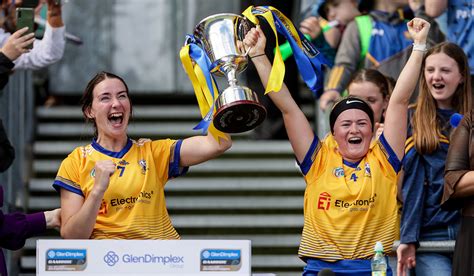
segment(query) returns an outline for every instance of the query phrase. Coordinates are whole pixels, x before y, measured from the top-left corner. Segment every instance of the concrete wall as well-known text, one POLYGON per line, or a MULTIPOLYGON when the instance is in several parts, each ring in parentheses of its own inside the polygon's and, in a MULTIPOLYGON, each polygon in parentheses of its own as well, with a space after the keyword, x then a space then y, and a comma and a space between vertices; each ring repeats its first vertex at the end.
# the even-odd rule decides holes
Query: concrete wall
POLYGON ((204 0, 69 0, 63 6, 64 19, 67 31, 82 38, 84 44, 80 46, 67 43, 65 55, 61 61, 50 68, 50 89, 53 94, 80 94, 92 76, 97 72, 103 70, 110 71, 124 77, 132 91, 144 94, 149 93, 193 93, 190 82, 182 67, 179 57, 179 50, 183 44, 186 33, 192 33, 195 25, 202 19, 210 15, 223 12, 241 13, 240 1, 204 0))

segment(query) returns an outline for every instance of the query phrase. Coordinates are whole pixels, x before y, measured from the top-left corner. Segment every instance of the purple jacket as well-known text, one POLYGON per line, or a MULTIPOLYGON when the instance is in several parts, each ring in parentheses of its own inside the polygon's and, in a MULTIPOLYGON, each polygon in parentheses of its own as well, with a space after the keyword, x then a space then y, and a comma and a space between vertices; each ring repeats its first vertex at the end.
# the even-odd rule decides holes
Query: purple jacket
MULTIPOLYGON (((0 247, 12 250, 17 250, 23 247, 26 239, 43 233, 46 229, 46 223, 44 213, 42 212, 31 214, 14 213, 10 214, 4 214, 1 209, 0 210, 0 247)), ((7 276, 7 273, 5 259, 2 251, 0 248, 0 275, 7 276)), ((0 185, 0 208, 3 206, 3 187, 0 185)))

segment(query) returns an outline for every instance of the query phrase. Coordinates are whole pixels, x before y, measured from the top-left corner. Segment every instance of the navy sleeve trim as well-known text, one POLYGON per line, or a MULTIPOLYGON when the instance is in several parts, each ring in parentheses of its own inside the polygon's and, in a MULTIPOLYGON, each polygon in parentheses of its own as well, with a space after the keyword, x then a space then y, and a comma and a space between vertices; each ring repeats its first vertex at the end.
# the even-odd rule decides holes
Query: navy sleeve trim
POLYGON ((317 135, 314 135, 314 138, 312 143, 301 164, 296 160, 298 165, 299 165, 302 172, 305 176, 308 173, 314 161, 314 157, 318 152, 321 146, 320 141, 317 135))
POLYGON ((398 173, 401 169, 402 165, 401 160, 399 160, 397 156, 391 147, 388 143, 382 132, 382 135, 380 135, 379 140, 381 144, 385 150, 388 155, 388 160, 389 162, 392 166, 396 173, 398 173))
POLYGON ((189 169, 189 167, 181 167, 179 166, 180 160, 180 149, 182 144, 182 140, 177 140, 177 141, 174 146, 173 160, 169 165, 169 171, 168 176, 171 180, 171 178, 175 178, 183 175, 187 173, 189 169))
POLYGON ((55 180, 53 184, 53 188, 58 192, 60 192, 61 187, 62 188, 69 191, 79 195, 83 197, 85 197, 81 190, 79 189, 74 188, 69 185, 68 185, 61 181, 57 180, 55 180))

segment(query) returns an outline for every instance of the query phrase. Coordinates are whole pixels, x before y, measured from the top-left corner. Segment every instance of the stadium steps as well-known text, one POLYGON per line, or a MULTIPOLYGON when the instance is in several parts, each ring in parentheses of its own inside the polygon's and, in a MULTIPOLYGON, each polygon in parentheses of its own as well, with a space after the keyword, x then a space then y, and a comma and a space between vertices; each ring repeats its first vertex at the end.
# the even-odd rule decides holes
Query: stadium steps
MULTIPOLYGON (((165 188, 167 205, 173 224, 183 239, 250 239, 252 243, 252 268, 254 273, 275 273, 279 275, 301 275, 304 263, 296 256, 303 223, 303 199, 305 184, 300 172, 296 165, 290 144, 286 141, 256 141, 251 139, 251 132, 233 135, 234 144, 232 148, 219 158, 191 167, 187 175, 168 182, 165 188)), ((46 108, 41 107, 37 108, 37 138, 32 147, 34 157, 29 187, 28 212, 46 210, 59 207, 59 196, 51 185, 61 162, 75 147, 90 143, 92 127, 84 123, 80 107, 71 105, 46 108)), ((133 104, 133 119, 129 128, 129 135, 133 138, 182 138, 197 134, 192 129, 199 121, 199 112, 196 104, 171 104, 167 102, 163 105, 133 104)), ((35 268, 35 242, 37 238, 28 240, 20 258, 21 275, 33 275, 35 268)), ((38 238, 60 238, 57 232, 49 231, 47 235, 38 238)), ((311 106, 304 110, 311 116, 311 106)))

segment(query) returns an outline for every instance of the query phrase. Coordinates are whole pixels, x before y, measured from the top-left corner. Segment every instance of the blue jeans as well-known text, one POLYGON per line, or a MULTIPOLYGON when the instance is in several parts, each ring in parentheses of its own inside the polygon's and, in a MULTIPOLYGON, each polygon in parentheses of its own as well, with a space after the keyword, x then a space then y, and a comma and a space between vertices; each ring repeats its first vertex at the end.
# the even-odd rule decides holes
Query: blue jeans
MULTIPOLYGON (((416 265, 415 269, 416 276, 423 276, 427 275, 432 276, 451 276, 452 264, 452 253, 433 253, 416 253, 416 265)), ((420 237, 420 241, 432 241, 455 240, 459 229, 459 224, 455 224, 443 228, 431 229, 426 231, 422 231, 420 237)))

